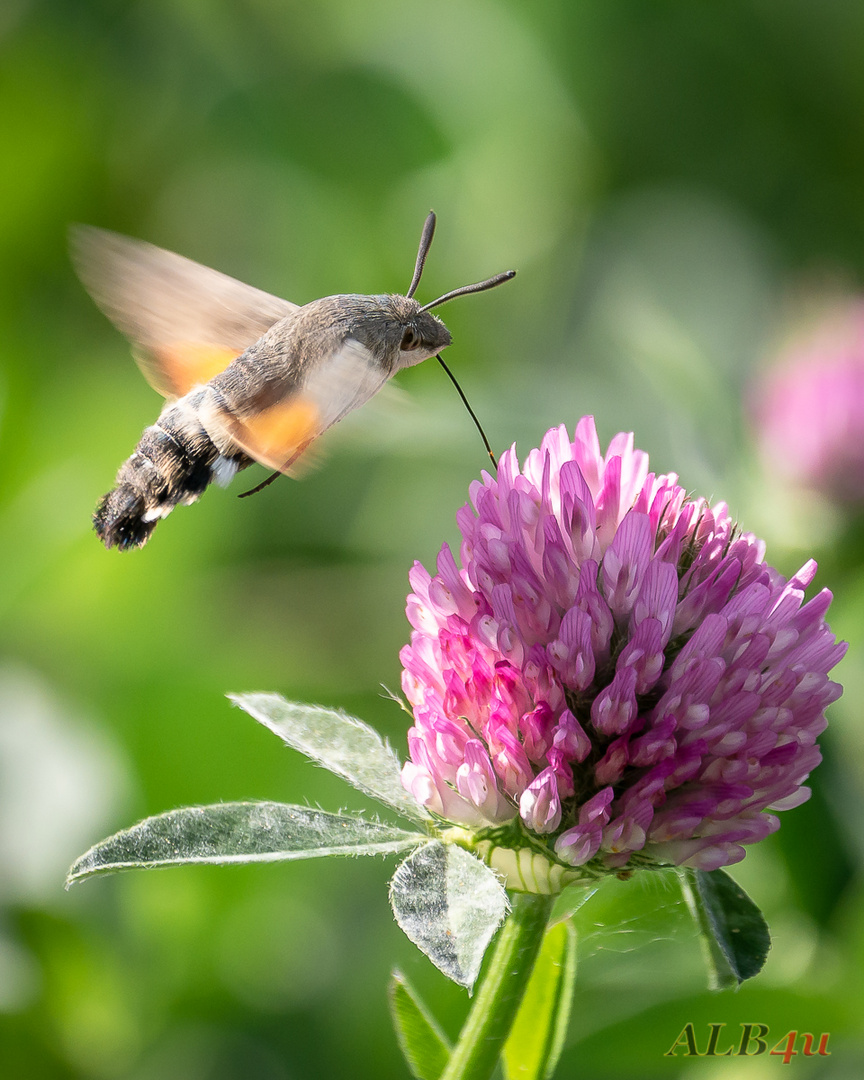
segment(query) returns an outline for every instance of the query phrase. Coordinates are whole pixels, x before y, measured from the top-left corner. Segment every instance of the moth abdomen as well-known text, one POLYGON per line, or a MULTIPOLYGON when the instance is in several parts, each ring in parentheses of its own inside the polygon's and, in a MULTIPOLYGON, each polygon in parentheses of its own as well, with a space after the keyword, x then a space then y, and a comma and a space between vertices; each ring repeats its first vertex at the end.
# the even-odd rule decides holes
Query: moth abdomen
POLYGON ((93 517, 94 528, 105 546, 123 549, 144 546, 158 521, 170 513, 176 505, 195 502, 211 482, 226 472, 225 465, 230 463, 229 473, 250 462, 240 453, 226 458, 201 425, 198 415, 199 398, 203 395, 199 391, 165 407, 157 422, 145 430, 134 453, 123 463, 117 474, 114 487, 100 502, 93 517))

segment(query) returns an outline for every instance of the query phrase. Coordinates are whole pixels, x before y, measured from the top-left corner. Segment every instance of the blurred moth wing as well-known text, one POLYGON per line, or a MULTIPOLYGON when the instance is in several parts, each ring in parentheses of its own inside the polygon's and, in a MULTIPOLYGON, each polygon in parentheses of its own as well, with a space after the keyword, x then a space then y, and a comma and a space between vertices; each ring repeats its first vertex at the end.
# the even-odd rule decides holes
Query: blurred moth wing
POLYGON ((70 231, 70 246, 76 273, 99 308, 132 343, 134 356, 147 380, 164 397, 178 397, 213 378, 276 323, 298 311, 297 305, 245 284, 218 271, 148 243, 94 227, 78 225, 70 231))
MULTIPOLYGON (((145 242, 86 225, 72 229, 71 248, 76 272, 101 311, 132 341, 134 357, 150 385, 168 399, 182 397, 197 386, 210 383, 253 344, 264 362, 256 371, 254 361, 222 380, 228 393, 218 402, 208 398, 200 406, 201 417, 211 435, 221 433, 248 457, 276 471, 297 475, 301 470, 300 456, 320 434, 379 390, 389 377, 365 346, 352 339, 328 347, 313 349, 300 365, 287 349, 288 329, 300 307, 194 261, 145 242), (261 404, 261 382, 278 389, 267 394, 267 404, 261 404)), ((301 468, 312 464, 307 453, 301 468)))
POLYGON ((307 450, 315 439, 349 412, 363 404, 383 386, 390 374, 363 344, 351 337, 329 348, 325 337, 320 350, 299 356, 290 352, 281 340, 291 324, 279 323, 260 340, 260 347, 270 362, 257 371, 229 370, 214 385, 230 394, 235 374, 242 382, 232 407, 209 400, 201 411, 207 428, 221 427, 235 444, 254 460, 276 471, 296 475, 302 453, 304 469, 309 463, 307 450), (280 386, 273 402, 260 407, 255 385, 261 374, 281 366, 285 374, 273 381, 280 386))

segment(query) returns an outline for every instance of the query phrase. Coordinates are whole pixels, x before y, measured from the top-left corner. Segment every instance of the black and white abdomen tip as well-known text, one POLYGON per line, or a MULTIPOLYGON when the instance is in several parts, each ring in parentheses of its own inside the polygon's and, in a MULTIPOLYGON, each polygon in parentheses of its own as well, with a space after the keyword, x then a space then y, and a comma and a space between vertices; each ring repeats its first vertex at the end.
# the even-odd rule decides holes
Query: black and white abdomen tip
POLYGON ((146 428, 134 453, 118 470, 114 488, 99 503, 93 519, 95 530, 106 547, 124 549, 143 546, 159 521, 170 513, 176 505, 194 503, 212 481, 225 486, 239 469, 250 463, 249 459, 236 449, 216 446, 201 424, 198 409, 204 391, 199 390, 165 406, 156 424, 146 428))

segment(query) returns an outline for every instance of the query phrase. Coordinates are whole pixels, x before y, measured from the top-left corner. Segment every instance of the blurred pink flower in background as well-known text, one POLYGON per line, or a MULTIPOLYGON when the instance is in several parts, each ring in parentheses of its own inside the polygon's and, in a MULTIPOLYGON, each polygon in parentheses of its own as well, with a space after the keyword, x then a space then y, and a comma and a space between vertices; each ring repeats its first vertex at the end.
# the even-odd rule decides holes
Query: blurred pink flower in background
POLYGON ((864 301, 860 300, 832 307, 808 333, 797 336, 773 361, 752 389, 750 409, 760 452, 770 471, 799 485, 819 492, 840 503, 864 502, 864 301))
POLYGON ((434 576, 415 563, 408 605, 412 642, 402 650, 403 688, 415 715, 402 782, 423 806, 443 819, 476 830, 505 827, 501 844, 542 846, 554 860, 589 876, 641 865, 686 865, 709 870, 741 860, 745 845, 764 838, 780 825, 773 812, 800 804, 810 795, 803 782, 821 759, 816 739, 826 726, 825 709, 842 691, 826 674, 844 654, 824 620, 832 595, 826 590, 802 603, 817 566, 810 561, 789 581, 763 562, 763 544, 752 535, 738 532, 724 504, 689 501, 675 474, 655 476, 629 434, 616 435, 603 455, 592 417, 584 417, 571 440, 564 426, 550 430, 520 468, 514 448, 502 455, 497 475, 471 484, 471 502, 459 511, 461 569, 445 544, 434 576))

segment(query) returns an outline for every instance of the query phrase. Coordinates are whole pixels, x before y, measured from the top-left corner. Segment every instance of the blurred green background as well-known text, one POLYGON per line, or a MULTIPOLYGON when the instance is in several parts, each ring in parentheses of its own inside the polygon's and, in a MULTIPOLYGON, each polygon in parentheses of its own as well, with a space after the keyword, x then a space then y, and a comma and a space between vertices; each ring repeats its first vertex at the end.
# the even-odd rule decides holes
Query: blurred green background
POLYGON ((805 295, 830 283, 855 290, 864 274, 864 6, 844 0, 726 0, 722 3, 489 0, 316 0, 3 0, 0 32, 0 1075, 19 1078, 228 1080, 407 1076, 388 1023, 384 985, 398 963, 455 1033, 467 1003, 400 934, 387 910, 386 883, 393 868, 377 860, 163 871, 98 880, 63 893, 66 866, 95 840, 146 815, 186 804, 255 797, 362 808, 364 799, 301 760, 223 699, 224 691, 277 690, 294 699, 342 706, 372 723, 403 752, 405 717, 380 688, 398 689, 408 569, 415 558, 430 566, 485 459, 481 444, 446 377, 432 362, 399 375, 397 387, 339 425, 320 471, 238 503, 243 480, 173 514, 142 552, 105 552, 90 529, 91 510, 161 404, 73 276, 66 253, 66 225, 81 220, 144 238, 301 303, 328 293, 405 290, 425 213, 435 207, 440 224, 420 293, 422 299, 514 266, 516 282, 444 309, 455 342, 447 355, 498 451, 515 441, 524 454, 550 426, 594 412, 603 441, 630 428, 658 471, 676 470, 689 490, 728 501, 744 526, 767 538, 769 560, 789 574, 813 554, 836 597, 830 624, 851 646, 812 798, 732 871, 767 913, 776 941, 764 973, 736 995, 708 996, 687 915, 666 878, 610 884, 581 911, 582 967, 561 1077, 775 1076, 780 1059, 664 1059, 688 1020, 704 1046, 708 1023, 767 1023, 778 1041, 788 1030, 831 1032, 831 1057, 792 1060, 807 1076, 859 1077, 864 1057, 864 914, 860 876, 864 795, 864 736, 857 705, 864 687, 864 581, 861 524, 775 488, 757 468, 741 403, 749 380, 805 295))

